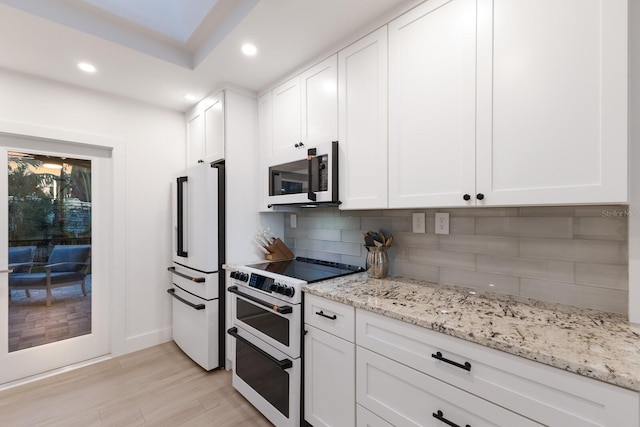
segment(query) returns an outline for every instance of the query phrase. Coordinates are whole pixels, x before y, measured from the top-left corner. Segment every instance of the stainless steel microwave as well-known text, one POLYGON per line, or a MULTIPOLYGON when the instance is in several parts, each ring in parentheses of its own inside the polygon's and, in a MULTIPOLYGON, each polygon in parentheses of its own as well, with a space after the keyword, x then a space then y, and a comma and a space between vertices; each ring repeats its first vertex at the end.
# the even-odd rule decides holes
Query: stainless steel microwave
POLYGON ((296 151, 281 157, 272 159, 268 169, 268 201, 269 207, 280 205, 300 205, 339 204, 338 195, 338 141, 328 142, 314 147, 296 151))

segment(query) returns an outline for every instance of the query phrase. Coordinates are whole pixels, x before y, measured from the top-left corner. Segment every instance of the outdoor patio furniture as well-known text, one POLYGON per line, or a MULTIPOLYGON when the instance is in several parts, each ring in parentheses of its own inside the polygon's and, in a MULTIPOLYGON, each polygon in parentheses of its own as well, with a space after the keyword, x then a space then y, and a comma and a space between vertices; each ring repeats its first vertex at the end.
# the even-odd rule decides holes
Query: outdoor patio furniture
POLYGON ((50 307, 52 296, 52 288, 75 285, 80 285, 83 293, 86 297, 85 281, 88 269, 91 252, 91 245, 55 245, 46 264, 38 263, 34 263, 34 266, 43 265, 45 272, 15 272, 9 275, 9 289, 22 289, 28 291, 34 289, 46 289, 46 305, 50 307))
MULTIPOLYGON (((22 273, 30 273, 33 265, 33 262, 36 246, 22 246, 18 247, 8 247, 8 267, 10 271, 9 280, 11 281, 12 275, 22 273)), ((29 290, 25 288, 26 295, 30 296, 29 290)))

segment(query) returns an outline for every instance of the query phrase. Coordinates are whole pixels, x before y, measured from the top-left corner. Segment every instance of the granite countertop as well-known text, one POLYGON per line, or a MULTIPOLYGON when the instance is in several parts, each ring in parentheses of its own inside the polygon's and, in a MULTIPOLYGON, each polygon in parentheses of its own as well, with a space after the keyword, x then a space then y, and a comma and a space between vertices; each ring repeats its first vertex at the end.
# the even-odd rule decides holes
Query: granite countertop
POLYGON ((302 286, 305 292, 397 319, 449 335, 632 390, 640 392, 640 325, 631 324, 623 315, 474 290, 467 288, 441 285, 425 281, 396 277, 372 279, 364 272, 302 286))

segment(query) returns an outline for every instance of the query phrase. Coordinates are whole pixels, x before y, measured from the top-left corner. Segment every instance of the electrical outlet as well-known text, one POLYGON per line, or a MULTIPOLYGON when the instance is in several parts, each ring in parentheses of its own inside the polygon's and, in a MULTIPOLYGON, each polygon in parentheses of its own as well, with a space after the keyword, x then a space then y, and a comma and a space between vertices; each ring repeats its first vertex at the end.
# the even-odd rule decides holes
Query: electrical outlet
POLYGON ((435 213, 435 234, 449 234, 449 213, 435 213))
POLYGON ((291 214, 290 217, 290 227, 293 228, 297 228, 297 215, 295 214, 291 214))
POLYGON ((413 213, 413 233, 425 233, 425 213, 413 213))

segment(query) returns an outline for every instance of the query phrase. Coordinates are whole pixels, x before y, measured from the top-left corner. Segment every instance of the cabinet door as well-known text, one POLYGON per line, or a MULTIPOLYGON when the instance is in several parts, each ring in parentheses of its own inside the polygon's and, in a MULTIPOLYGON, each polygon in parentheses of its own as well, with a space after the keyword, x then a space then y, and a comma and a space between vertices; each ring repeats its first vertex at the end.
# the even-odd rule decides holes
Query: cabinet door
POLYGON ((446 424, 463 426, 470 425, 474 427, 503 426, 537 426, 541 425, 457 388, 358 346, 356 359, 357 383, 357 403, 396 426, 431 426, 438 427, 446 424), (449 423, 441 420, 446 419, 449 423))
POLYGON ((339 137, 339 177, 341 209, 374 209, 387 207, 387 140, 387 79, 387 27, 385 26, 338 53, 338 63, 339 137))
POLYGON ((326 143, 337 140, 338 131, 337 92, 337 55, 333 55, 301 74, 300 78, 302 95, 302 105, 301 114, 302 142, 307 146, 312 147, 322 143, 326 143))
POLYGON ((381 418, 364 408, 360 405, 356 405, 356 419, 357 417, 356 427, 394 427, 385 421, 381 418))
POLYGON ((354 344, 305 324, 305 352, 304 363, 305 419, 315 427, 328 426, 355 426, 355 355, 354 344))
POLYGON ((295 145, 301 142, 301 110, 300 76, 296 77, 277 87, 272 91, 273 125, 273 136, 270 146, 267 150, 268 157, 282 155, 295 149, 295 145))
POLYGON ((463 194, 473 194, 475 186, 475 111, 476 1, 462 0, 431 0, 389 23, 389 207, 459 206, 473 203, 473 199, 467 202, 463 198, 463 194))
POLYGON ((187 167, 196 164, 201 160, 203 160, 204 155, 205 133, 204 116, 202 111, 196 111, 191 117, 187 118, 187 167))
POLYGON ((524 0, 516 2, 509 0, 478 0, 478 152, 477 191, 484 194, 486 204, 529 204, 627 202, 627 0, 524 0))
POLYGON ((224 106, 223 95, 219 95, 210 106, 206 107, 203 113, 204 115, 205 138, 204 145, 204 160, 210 162, 224 159, 224 106))

